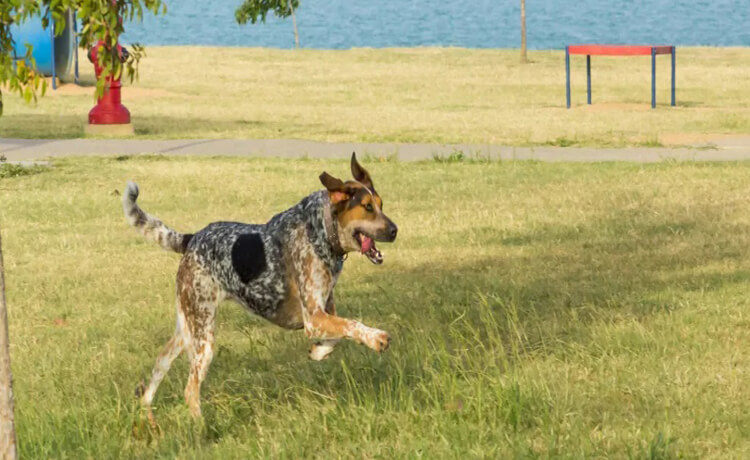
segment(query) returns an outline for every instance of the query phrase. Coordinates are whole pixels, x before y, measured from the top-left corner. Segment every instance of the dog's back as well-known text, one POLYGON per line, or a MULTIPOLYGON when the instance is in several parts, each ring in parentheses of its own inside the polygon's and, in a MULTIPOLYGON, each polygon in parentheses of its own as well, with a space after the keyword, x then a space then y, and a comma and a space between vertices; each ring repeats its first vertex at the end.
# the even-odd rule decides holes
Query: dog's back
POLYGON ((267 225, 257 225, 232 222, 214 222, 195 234, 187 247, 184 257, 193 259, 195 263, 221 285, 228 295, 253 312, 269 319, 282 303, 286 290, 285 270, 281 242, 285 239, 271 233, 267 225))
POLYGON ((323 222, 322 209, 325 191, 315 192, 302 199, 298 204, 276 215, 263 225, 232 222, 214 222, 194 234, 182 234, 168 227, 160 220, 142 210, 136 203, 139 193, 137 185, 130 181, 123 199, 123 208, 129 223, 139 231, 147 240, 155 242, 165 249, 184 254, 180 265, 191 265, 191 271, 197 270, 210 277, 221 286, 227 295, 258 315, 277 323, 278 310, 282 308, 289 295, 289 251, 299 252, 301 247, 308 245, 317 256, 325 259, 336 274, 342 268, 326 248, 326 237, 323 222))

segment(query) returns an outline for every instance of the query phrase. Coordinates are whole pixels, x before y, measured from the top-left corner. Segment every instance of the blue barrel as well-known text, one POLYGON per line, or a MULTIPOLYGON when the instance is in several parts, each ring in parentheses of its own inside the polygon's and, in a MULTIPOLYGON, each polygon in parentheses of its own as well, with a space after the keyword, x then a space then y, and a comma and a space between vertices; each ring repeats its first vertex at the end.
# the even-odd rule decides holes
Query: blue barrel
POLYGON ((69 10, 65 23, 65 27, 61 34, 53 38, 54 25, 51 19, 47 29, 42 28, 42 17, 30 18, 20 25, 11 26, 10 31, 14 44, 14 59, 23 59, 26 53, 26 43, 33 46, 32 54, 36 62, 37 71, 46 76, 52 76, 54 64, 55 75, 61 78, 68 74, 76 49, 73 27, 73 14, 69 10))

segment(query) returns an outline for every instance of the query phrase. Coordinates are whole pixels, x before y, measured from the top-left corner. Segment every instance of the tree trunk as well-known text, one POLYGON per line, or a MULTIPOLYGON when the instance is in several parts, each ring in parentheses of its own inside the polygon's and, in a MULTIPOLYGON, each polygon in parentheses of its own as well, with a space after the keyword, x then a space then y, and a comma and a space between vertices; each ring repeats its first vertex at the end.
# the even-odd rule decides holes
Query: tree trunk
POLYGON ((12 377, 10 363, 7 316, 7 311, 5 295, 4 267, 2 254, 1 237, 0 238, 0 458, 10 460, 16 459, 16 439, 14 425, 14 410, 12 386, 12 377))
POLYGON ((526 33, 526 17, 525 0, 520 0, 521 10, 521 62, 524 63, 528 62, 527 56, 526 33))
POLYGON ((295 44, 295 49, 298 49, 300 45, 299 44, 299 38, 297 25, 295 11, 292 5, 292 3, 290 0, 290 7, 293 25, 294 30, 295 44))

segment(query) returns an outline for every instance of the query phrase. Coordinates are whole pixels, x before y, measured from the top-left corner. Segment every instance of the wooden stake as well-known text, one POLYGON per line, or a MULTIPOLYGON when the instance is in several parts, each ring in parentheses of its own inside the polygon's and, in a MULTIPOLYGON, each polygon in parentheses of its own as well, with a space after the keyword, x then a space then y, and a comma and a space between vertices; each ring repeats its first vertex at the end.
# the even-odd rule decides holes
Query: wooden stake
POLYGON ((10 362, 7 315, 7 308, 5 294, 4 268, 2 252, 2 240, 0 235, 0 459, 13 460, 17 459, 16 444, 16 438, 14 424, 14 406, 12 386, 12 376, 10 362))
POLYGON ((290 7, 293 24, 295 41, 295 49, 298 49, 300 45, 299 44, 299 38, 297 25, 295 11, 292 5, 292 4, 291 0, 289 4, 290 7))

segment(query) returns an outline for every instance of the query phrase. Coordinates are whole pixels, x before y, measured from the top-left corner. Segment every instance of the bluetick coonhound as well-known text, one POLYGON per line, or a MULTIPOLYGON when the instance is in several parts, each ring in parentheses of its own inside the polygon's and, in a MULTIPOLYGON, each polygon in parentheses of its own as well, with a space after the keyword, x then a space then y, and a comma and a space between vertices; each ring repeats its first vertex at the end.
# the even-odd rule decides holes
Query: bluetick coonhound
POLYGON ((130 181, 123 196, 123 209, 128 222, 146 239, 157 243, 163 248, 183 254, 176 277, 176 330, 158 356, 149 385, 140 389, 141 402, 149 409, 149 419, 154 422, 150 407, 157 388, 177 356, 186 350, 190 363, 190 371, 184 395, 193 416, 200 416, 199 386, 206 376, 214 351, 215 320, 218 304, 225 299, 232 299, 250 311, 283 328, 304 330, 307 336, 314 340, 308 356, 315 361, 326 358, 340 339, 348 337, 380 353, 388 348, 390 341, 388 333, 336 315, 333 291, 347 253, 359 251, 377 265, 384 261, 374 241, 393 242, 397 234, 397 227, 383 212, 383 205, 369 175, 352 154, 351 169, 354 180, 343 181, 324 172, 319 177, 325 189, 311 194, 289 209, 274 216, 264 225, 216 221, 193 235, 178 233, 141 209, 136 203, 139 192, 137 185, 130 181))

